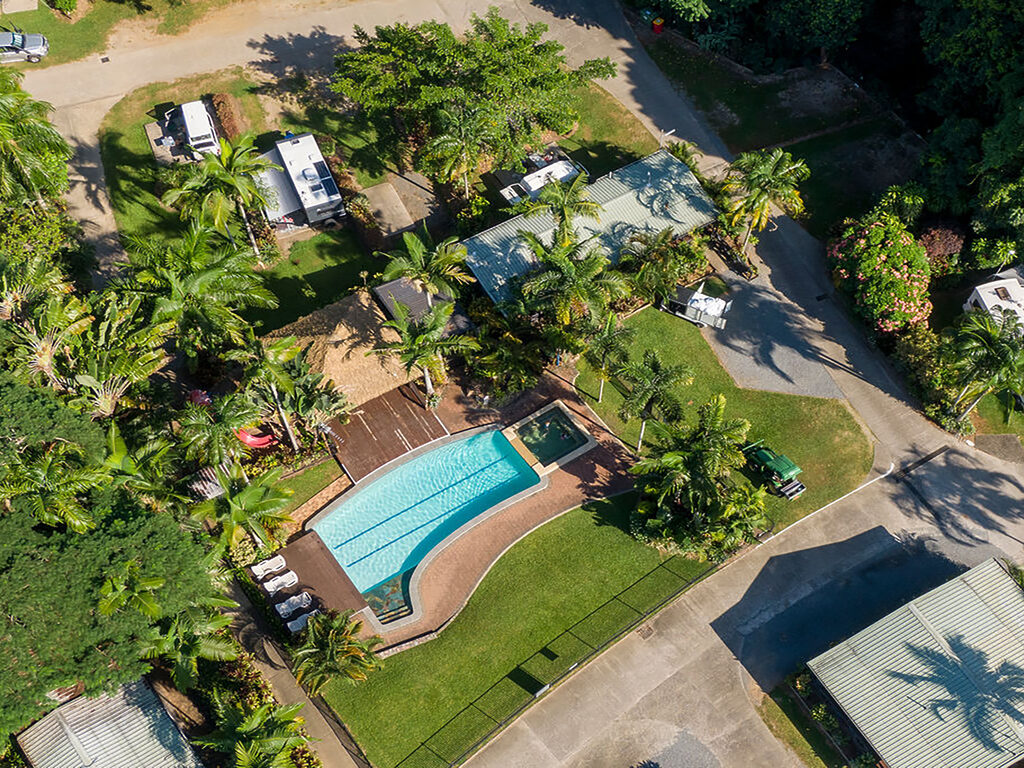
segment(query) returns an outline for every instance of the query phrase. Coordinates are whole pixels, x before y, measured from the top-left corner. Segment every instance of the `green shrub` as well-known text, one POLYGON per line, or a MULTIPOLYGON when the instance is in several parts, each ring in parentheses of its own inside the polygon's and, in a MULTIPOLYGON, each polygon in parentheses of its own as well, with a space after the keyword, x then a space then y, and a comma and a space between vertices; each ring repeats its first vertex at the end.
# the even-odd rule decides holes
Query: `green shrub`
POLYGON ((474 193, 460 210, 455 215, 456 226, 459 233, 463 237, 475 234, 484 228, 491 215, 490 204, 486 198, 479 194, 474 193))
POLYGON ((48 5, 55 10, 68 16, 70 16, 77 8, 77 0, 46 0, 48 5))

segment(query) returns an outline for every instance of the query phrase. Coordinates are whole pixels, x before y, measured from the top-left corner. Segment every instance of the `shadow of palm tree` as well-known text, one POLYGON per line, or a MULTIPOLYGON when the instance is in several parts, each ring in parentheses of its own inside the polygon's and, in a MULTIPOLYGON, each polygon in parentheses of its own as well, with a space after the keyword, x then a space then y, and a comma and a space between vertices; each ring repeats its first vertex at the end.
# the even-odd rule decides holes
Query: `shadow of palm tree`
POLYGON ((969 645, 961 635, 945 638, 952 656, 938 649, 908 643, 907 647, 926 670, 917 674, 889 671, 888 675, 916 687, 923 687, 931 698, 919 702, 927 707, 934 716, 944 721, 949 714, 960 713, 971 736, 989 750, 1019 754, 1024 748, 1024 668, 1008 661, 992 666, 987 653, 969 645))

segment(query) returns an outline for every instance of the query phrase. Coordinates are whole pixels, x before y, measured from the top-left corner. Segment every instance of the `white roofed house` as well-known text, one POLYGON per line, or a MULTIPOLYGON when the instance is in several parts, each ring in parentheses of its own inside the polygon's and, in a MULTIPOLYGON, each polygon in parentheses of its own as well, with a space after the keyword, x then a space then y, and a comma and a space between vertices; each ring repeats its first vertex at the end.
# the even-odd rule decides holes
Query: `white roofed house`
POLYGON ((1003 309, 1015 312, 1024 327, 1024 281, 1018 268, 1012 268, 999 273, 990 281, 976 287, 969 296, 963 307, 965 311, 982 310, 990 313, 1003 309))
POLYGON ((308 133, 295 136, 288 136, 276 142, 274 147, 262 156, 282 170, 270 169, 260 174, 259 180, 268 193, 268 201, 264 211, 272 224, 282 227, 299 226, 340 219, 346 215, 344 201, 323 155, 313 135, 308 133))

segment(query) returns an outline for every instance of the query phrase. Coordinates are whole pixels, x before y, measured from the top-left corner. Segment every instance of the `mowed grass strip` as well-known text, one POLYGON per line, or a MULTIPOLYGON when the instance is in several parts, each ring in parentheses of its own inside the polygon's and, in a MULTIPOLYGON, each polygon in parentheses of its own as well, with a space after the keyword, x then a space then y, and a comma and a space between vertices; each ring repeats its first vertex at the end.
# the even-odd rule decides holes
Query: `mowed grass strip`
MULTIPOLYGON (((636 334, 631 350, 632 358, 641 359, 644 350, 653 349, 665 363, 688 365, 694 372, 693 384, 678 386, 676 392, 685 407, 685 423, 695 423, 698 407, 715 394, 722 393, 728 399, 727 416, 745 418, 751 422, 749 440, 764 440, 765 444, 795 461, 804 470, 800 478, 808 489, 799 499, 792 502, 773 496, 769 499, 768 513, 779 530, 856 487, 871 469, 872 449, 863 432, 844 403, 838 400, 742 389, 735 384, 697 328, 688 322, 649 307, 625 322, 636 334)), ((576 386, 612 430, 631 446, 635 446, 639 434, 640 420, 624 423, 618 413, 623 400, 624 385, 614 382, 605 385, 603 402, 597 404, 598 380, 584 362, 576 386)), ((648 446, 653 435, 648 431, 645 441, 648 446)), ((743 475, 734 472, 734 479, 742 481, 743 475)))
MULTIPOLYGON (((558 636, 657 566, 662 558, 657 551, 637 542, 628 533, 628 517, 636 498, 629 494, 579 507, 551 521, 521 540, 493 566, 461 613, 438 638, 384 660, 384 667, 359 686, 335 680, 324 693, 377 768, 392 768, 427 740, 453 757, 478 737, 483 715, 461 716, 450 728, 435 736, 435 732, 482 694, 481 706, 488 720, 504 718, 525 700, 522 686, 505 677, 520 663, 527 662, 526 674, 545 677, 567 667, 565 656, 585 653, 589 641, 608 639, 637 616, 625 607, 622 614, 602 609, 596 616, 601 631, 581 632, 583 640, 558 636)), ((693 562, 694 577, 704 568, 703 564, 693 562)))

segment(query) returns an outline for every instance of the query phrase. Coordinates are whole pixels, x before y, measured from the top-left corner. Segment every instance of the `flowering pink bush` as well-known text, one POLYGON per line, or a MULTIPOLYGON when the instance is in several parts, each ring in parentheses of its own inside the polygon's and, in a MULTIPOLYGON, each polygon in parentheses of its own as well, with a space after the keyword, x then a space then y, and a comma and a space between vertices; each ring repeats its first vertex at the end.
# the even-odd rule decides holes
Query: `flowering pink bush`
POLYGON ((932 307, 928 297, 930 269, 925 250, 894 216, 883 215, 876 220, 849 222, 841 235, 829 245, 828 256, 836 283, 853 298, 856 311, 882 333, 891 333, 927 320, 932 307))

